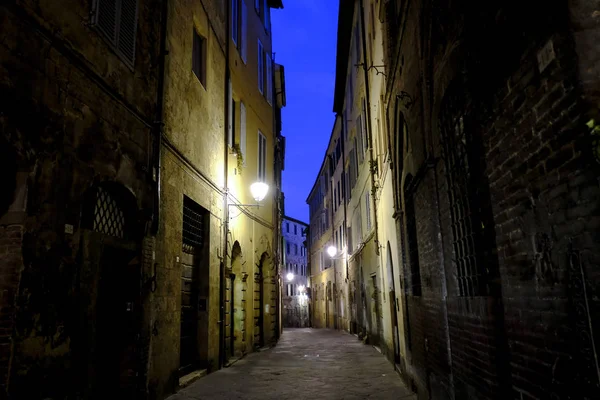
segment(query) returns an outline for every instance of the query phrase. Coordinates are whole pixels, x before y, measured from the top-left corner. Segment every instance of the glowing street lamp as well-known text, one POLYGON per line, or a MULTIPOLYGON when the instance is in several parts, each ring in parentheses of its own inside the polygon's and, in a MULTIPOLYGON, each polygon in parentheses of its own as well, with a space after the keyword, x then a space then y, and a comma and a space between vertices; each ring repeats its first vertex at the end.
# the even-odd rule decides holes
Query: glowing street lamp
POLYGON ((290 273, 287 274, 286 277, 288 281, 292 281, 294 278, 294 274, 290 272, 290 273))
POLYGON ((257 203, 263 200, 266 196, 268 192, 269 187, 266 183, 262 182, 255 182, 250 186, 250 190, 253 197, 257 203))
POLYGON ((300 285, 298 288, 298 289, 300 293, 304 293, 305 289, 305 286, 304 285, 300 285))
POLYGON ((336 255, 337 251, 336 247, 332 245, 327 248, 327 252, 330 257, 332 258, 336 255))

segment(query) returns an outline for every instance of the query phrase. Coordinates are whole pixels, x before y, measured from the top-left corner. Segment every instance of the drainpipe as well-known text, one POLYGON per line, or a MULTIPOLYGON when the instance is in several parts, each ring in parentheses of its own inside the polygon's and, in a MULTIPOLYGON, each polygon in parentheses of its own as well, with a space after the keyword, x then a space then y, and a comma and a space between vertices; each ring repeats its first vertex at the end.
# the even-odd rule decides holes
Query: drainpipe
MULTIPOLYGON (((342 140, 341 146, 342 152, 342 159, 344 175, 344 180, 341 182, 345 189, 344 194, 344 200, 343 204, 344 210, 344 236, 346 239, 346 243, 347 245, 347 198, 350 188, 345 186, 346 181, 345 176, 346 175, 345 168, 346 163, 345 154, 345 140, 342 140)), ((348 283, 349 275, 349 266, 347 254, 348 254, 349 250, 346 245, 345 265, 346 273, 346 277, 345 279, 348 283)), ((347 132, 345 131, 347 122, 344 118, 344 113, 340 116, 342 123, 342 132, 347 132)), ((344 135, 344 139, 348 136, 344 135)))
POLYGON ((220 307, 219 324, 219 369, 223 367, 227 361, 227 357, 225 349, 225 291, 226 287, 225 280, 225 272, 228 256, 228 221, 229 217, 228 198, 228 162, 229 112, 229 99, 232 94, 230 92, 230 61, 229 57, 230 43, 231 17, 230 2, 226 0, 226 32, 225 55, 225 85, 224 90, 225 96, 224 119, 224 167, 224 184, 223 207, 224 220, 223 221, 223 257, 220 266, 220 288, 219 295, 220 299, 219 303, 220 307))
MULTIPOLYGON (((335 244, 334 237, 335 233, 334 214, 334 195, 333 197, 334 189, 334 183, 333 185, 334 178, 335 166, 333 162, 333 157, 329 154, 329 161, 331 164, 330 194, 331 202, 331 221, 332 237, 332 241, 331 245, 335 244)), ((337 309, 337 301, 335 293, 335 289, 337 285, 336 263, 334 258, 332 258, 333 269, 334 277, 334 284, 332 290, 332 297, 334 317, 334 329, 337 329, 337 320, 338 316, 337 309)), ((336 247, 337 250, 337 244, 336 247)))
POLYGON ((163 118, 165 69, 166 59, 168 52, 166 48, 168 16, 168 0, 164 0, 162 4, 162 15, 160 39, 159 64, 156 105, 156 109, 154 125, 155 133, 155 140, 153 152, 153 169, 152 174, 155 185, 154 192, 153 217, 151 231, 152 235, 156 235, 159 229, 160 215, 161 187, 161 155, 162 139, 164 122, 163 118))
POLYGON ((375 246, 376 256, 380 255, 379 245, 377 212, 376 193, 375 185, 376 183, 376 179, 374 163, 372 139, 371 118, 369 74, 367 64, 367 49, 366 42, 365 21, 364 4, 363 0, 360 0, 361 29, 363 57, 363 66, 365 85, 365 92, 367 120, 367 137, 369 148, 370 163, 369 168, 371 175, 372 186, 371 190, 371 194, 373 206, 374 224, 375 246))

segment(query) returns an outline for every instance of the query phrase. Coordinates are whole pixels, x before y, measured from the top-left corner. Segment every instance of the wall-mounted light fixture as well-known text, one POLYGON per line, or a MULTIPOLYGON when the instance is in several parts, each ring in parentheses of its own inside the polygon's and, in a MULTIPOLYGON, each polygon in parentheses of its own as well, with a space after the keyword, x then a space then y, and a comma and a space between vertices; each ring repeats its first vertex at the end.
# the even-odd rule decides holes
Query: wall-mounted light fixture
POLYGON ((266 196, 270 187, 266 183, 262 182, 254 182, 250 187, 250 191, 254 200, 258 203, 254 204, 245 204, 229 203, 228 206, 247 207, 260 207, 260 203, 266 196))

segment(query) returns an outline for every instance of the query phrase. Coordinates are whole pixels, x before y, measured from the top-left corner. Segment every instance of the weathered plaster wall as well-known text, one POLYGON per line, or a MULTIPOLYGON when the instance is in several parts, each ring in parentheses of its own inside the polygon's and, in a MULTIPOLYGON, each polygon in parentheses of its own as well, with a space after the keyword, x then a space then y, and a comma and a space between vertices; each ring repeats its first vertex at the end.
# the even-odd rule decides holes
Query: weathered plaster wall
MULTIPOLYGON (((59 4, 26 1, 14 6, 13 2, 0 6, 0 21, 4 34, 0 47, 1 100, 0 130, 17 154, 18 162, 29 174, 27 210, 22 230, 22 250, 13 254, 18 265, 13 270, 13 285, 2 298, 2 310, 10 310, 12 297, 7 294, 16 290, 16 272, 22 270, 15 322, 12 369, 10 373, 9 391, 20 398, 62 397, 70 393, 85 391, 90 382, 79 374, 84 366, 78 357, 86 331, 82 330, 77 308, 79 296, 77 288, 84 283, 77 273, 83 227, 81 219, 83 193, 95 183, 103 181, 117 182, 131 192, 139 210, 151 209, 151 187, 144 171, 148 168, 151 131, 156 95, 156 69, 153 64, 157 54, 158 32, 153 25, 157 18, 156 3, 140 0, 134 71, 123 64, 89 23, 90 3, 71 1, 59 4), (73 226, 73 233, 65 229, 66 224, 73 226)), ((128 215, 136 224, 139 215, 128 215)))

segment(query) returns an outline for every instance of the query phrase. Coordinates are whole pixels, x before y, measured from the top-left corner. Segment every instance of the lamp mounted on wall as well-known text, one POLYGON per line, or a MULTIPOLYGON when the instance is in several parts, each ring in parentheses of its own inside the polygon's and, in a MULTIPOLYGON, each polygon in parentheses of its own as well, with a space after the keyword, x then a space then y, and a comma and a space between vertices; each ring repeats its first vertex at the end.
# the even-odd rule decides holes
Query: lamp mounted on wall
POLYGON ((260 203, 266 196, 270 187, 266 183, 258 181, 254 183, 250 186, 250 191, 254 200, 258 203, 254 204, 245 204, 229 203, 228 206, 247 207, 260 207, 260 203))

